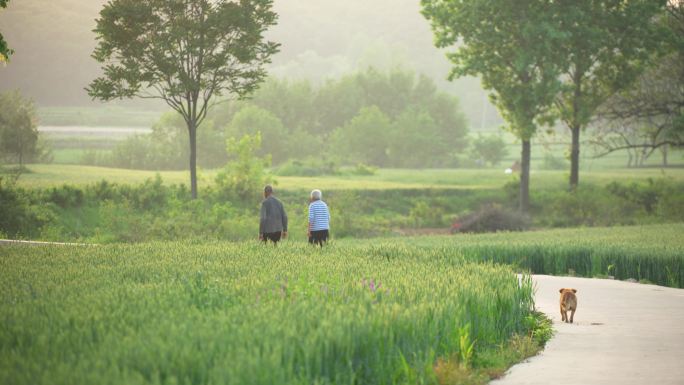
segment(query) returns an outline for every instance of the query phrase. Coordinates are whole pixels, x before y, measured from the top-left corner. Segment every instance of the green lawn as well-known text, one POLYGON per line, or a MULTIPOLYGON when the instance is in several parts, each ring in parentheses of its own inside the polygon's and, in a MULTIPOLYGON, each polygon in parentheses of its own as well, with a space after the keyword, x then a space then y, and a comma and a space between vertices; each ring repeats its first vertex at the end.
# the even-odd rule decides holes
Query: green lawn
MULTIPOLYGON (((450 188, 455 189, 497 189, 512 180, 512 176, 504 174, 503 170, 497 169, 428 169, 424 170, 402 169, 382 169, 372 176, 350 176, 298 177, 276 177, 278 188, 289 190, 308 190, 316 188, 324 190, 359 190, 450 188)), ((82 185, 98 182, 104 179, 114 183, 138 184, 156 175, 155 171, 131 170, 74 165, 37 164, 27 166, 32 171, 21 176, 19 184, 26 187, 47 187, 65 184, 82 185)), ((585 171, 580 174, 580 182, 601 185, 614 181, 643 180, 649 178, 669 177, 676 181, 684 181, 684 168, 652 168, 624 169, 585 171)), ((567 171, 539 170, 531 170, 531 188, 566 188, 567 171)), ((166 184, 189 184, 189 171, 163 171, 159 173, 166 184)), ((200 170, 200 187, 212 184, 218 170, 200 170)))

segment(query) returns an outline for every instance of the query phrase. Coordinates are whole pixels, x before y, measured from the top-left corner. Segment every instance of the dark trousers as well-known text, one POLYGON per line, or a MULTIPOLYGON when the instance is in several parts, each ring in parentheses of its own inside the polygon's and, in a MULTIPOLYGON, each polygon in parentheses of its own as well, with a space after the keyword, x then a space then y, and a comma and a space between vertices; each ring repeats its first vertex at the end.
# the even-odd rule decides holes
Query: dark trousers
POLYGON ((308 240, 310 244, 314 245, 318 244, 321 248, 323 245, 323 243, 327 242, 329 235, 329 230, 325 230, 311 231, 311 234, 308 240))
POLYGON ((276 242, 280 241, 282 232, 275 232, 271 233, 263 233, 262 239, 265 244, 268 240, 270 240, 274 243, 278 243, 276 242))

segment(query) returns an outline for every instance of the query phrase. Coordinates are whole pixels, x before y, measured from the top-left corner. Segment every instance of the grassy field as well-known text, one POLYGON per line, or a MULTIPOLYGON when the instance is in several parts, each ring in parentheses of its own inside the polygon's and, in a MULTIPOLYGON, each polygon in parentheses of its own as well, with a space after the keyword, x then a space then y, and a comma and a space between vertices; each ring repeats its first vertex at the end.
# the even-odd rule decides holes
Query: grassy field
MULTIPOLYGON (((278 188, 289 190, 310 190, 316 187, 323 190, 392 189, 417 189, 440 188, 463 189, 499 189, 513 178, 497 169, 430 169, 424 170, 380 169, 375 176, 358 176, 350 175, 315 177, 276 177, 278 188)), ((27 166, 31 172, 22 175, 19 184, 26 187, 50 187, 64 184, 79 185, 91 184, 105 179, 113 183, 138 184, 149 178, 154 178, 157 172, 149 171, 105 168, 88 166, 52 164, 48 165, 37 164, 27 166)), ((684 181, 684 168, 640 168, 588 171, 580 174, 580 183, 602 185, 615 181, 624 182, 652 178, 667 177, 677 181, 684 181)), ((531 170, 531 188, 564 188, 567 184, 567 171, 531 170)), ((161 171, 160 175, 166 184, 189 184, 189 171, 161 171)), ((217 170, 200 170, 200 187, 213 184, 217 170)))
POLYGON ((468 263, 450 247, 419 248, 391 246, 391 255, 383 253, 387 243, 339 244, 320 250, 301 243, 287 243, 277 248, 250 243, 164 243, 78 247, 0 246, 0 383, 17 385, 93 383, 104 384, 435 384, 442 378, 460 377, 465 383, 484 383, 491 375, 500 375, 506 366, 536 351, 531 334, 532 286, 527 279, 521 284, 510 267, 468 263))
POLYGON ((289 239, 277 247, 250 242, 174 242, 95 246, 0 246, 0 383, 23 384, 121 383, 236 384, 446 383, 447 378, 456 383, 482 383, 502 373, 507 365, 535 352, 534 334, 543 332, 531 315, 532 287, 526 279, 520 286, 515 271, 641 279, 645 281, 684 287, 684 224, 611 228, 575 229, 532 232, 358 240, 336 240, 321 250, 289 239))
MULTIPOLYGON (((658 225, 597 228, 562 229, 524 232, 478 234, 478 235, 461 234, 448 237, 448 247, 463 255, 467 260, 492 262, 513 265, 536 274, 565 275, 576 275, 590 277, 603 277, 612 276, 618 279, 633 279, 667 286, 684 288, 684 223, 658 225)), ((398 244, 409 243, 417 247, 436 247, 444 244, 444 237, 427 237, 421 238, 397 239, 398 244)))

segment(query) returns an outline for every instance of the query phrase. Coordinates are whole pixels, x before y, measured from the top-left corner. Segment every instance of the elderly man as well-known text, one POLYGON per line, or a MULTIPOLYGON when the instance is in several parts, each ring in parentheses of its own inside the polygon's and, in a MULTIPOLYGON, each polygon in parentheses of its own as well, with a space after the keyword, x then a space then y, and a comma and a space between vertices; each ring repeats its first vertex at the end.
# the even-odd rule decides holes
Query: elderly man
POLYGON ((326 241, 327 242, 329 235, 329 224, 330 216, 328 206, 322 199, 322 195, 321 191, 316 189, 312 191, 310 195, 309 216, 308 235, 309 243, 314 245, 318 244, 321 248, 326 241))
POLYGON ((287 236, 288 219, 283 206, 282 202, 273 196, 273 189, 271 185, 266 185, 264 188, 264 199, 261 205, 260 218, 259 239, 265 243, 270 239, 275 245, 281 238, 286 238, 287 236))

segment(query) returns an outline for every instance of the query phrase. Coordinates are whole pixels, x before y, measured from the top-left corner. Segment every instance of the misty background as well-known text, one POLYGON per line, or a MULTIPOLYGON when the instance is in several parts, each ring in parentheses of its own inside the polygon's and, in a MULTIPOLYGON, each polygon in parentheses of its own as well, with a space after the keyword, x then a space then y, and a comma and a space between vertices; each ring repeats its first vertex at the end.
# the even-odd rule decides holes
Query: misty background
MULTIPOLYGON (((492 130, 503 123, 476 78, 462 78, 450 83, 447 79, 450 65, 443 52, 435 48, 429 24, 421 15, 419 2, 414 0, 349 0, 342 2, 330 0, 307 1, 303 0, 275 0, 274 9, 279 15, 278 25, 268 32, 268 38, 281 44, 281 51, 275 56, 268 70, 271 77, 294 80, 305 79, 316 85, 371 67, 382 71, 397 69, 413 71, 430 77, 440 90, 456 96, 472 130, 492 130)), ((39 109, 47 107, 97 107, 105 104, 90 99, 84 89, 100 72, 99 65, 90 56, 95 46, 95 35, 92 31, 100 10, 106 1, 57 0, 48 2, 40 0, 23 0, 14 2, 0 14, 0 28, 9 44, 15 51, 10 64, 0 68, 0 92, 15 89, 34 100, 39 109)), ((112 102, 108 104, 162 113, 168 109, 164 103, 135 99, 112 102)))

